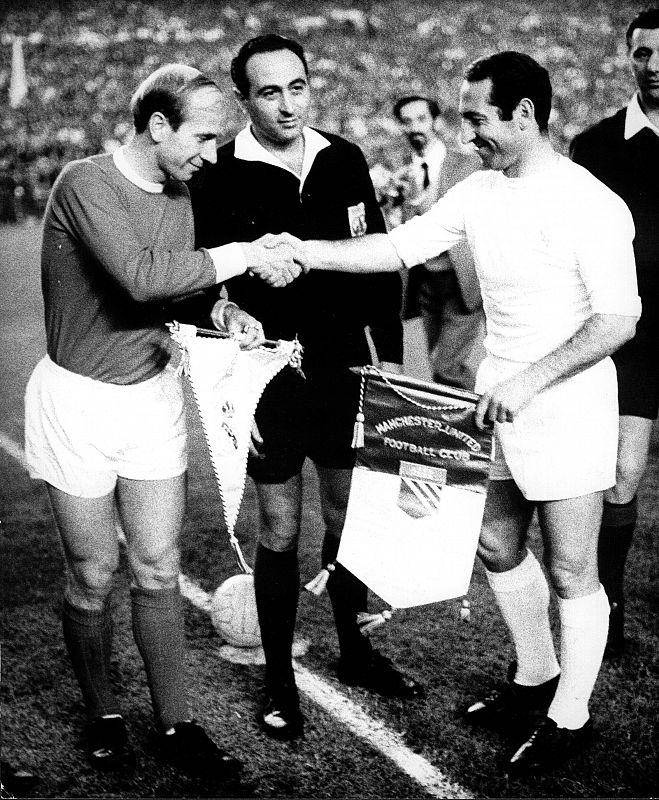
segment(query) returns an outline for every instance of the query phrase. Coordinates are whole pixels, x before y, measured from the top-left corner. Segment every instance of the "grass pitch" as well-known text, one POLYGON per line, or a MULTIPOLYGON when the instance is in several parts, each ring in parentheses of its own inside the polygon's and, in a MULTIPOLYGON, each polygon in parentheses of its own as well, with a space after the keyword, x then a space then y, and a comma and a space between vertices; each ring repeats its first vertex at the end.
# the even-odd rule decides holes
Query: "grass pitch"
MULTIPOLYGON (((298 631, 313 643, 302 663, 359 704, 368 713, 402 736, 408 746, 476 797, 644 797, 657 796, 655 722, 657 706, 657 565, 655 539, 659 525, 656 499, 659 479, 659 445, 655 436, 650 468, 640 495, 641 518, 627 568, 631 651, 623 662, 603 666, 590 708, 600 734, 592 749, 558 771, 534 781, 509 781, 499 770, 499 760, 517 744, 494 734, 464 729, 456 712, 473 698, 489 690, 503 677, 512 649, 478 564, 470 587, 471 623, 460 622, 458 600, 397 613, 379 640, 382 650, 428 685, 427 701, 407 704, 339 686, 330 668, 337 651, 328 599, 302 595, 298 631)), ((1 517, 3 676, 1 691, 3 722, 2 760, 37 771, 41 778, 37 797, 222 797, 219 787, 196 783, 155 762, 148 743, 151 709, 142 666, 130 632, 126 564, 117 579, 114 680, 138 755, 138 768, 133 775, 100 776, 89 768, 77 743, 85 716, 62 642, 59 620, 62 566, 58 542, 43 486, 29 479, 16 459, 0 448, 2 476, 1 517)), ((225 746, 247 762, 245 787, 226 787, 224 795, 303 798, 409 798, 426 796, 420 786, 374 749, 305 698, 307 733, 303 740, 290 744, 273 742, 258 731, 254 718, 259 701, 263 667, 231 664, 217 657, 220 641, 205 614, 188 605, 186 617, 190 698, 195 715, 225 746)), ((38 253, 39 227, 31 225, 0 227, 1 275, 0 328, 1 435, 20 444, 22 437, 22 395, 29 372, 44 351, 39 286, 38 253)), ((237 569, 222 528, 219 500, 195 414, 191 413, 191 455, 189 509, 183 539, 183 571, 209 593, 237 569)), ((317 573, 322 533, 313 470, 308 468, 300 558, 303 581, 317 573)), ((237 533, 251 559, 257 520, 254 490, 248 483, 237 533)), ((422 370, 418 332, 411 330, 407 353, 422 370)))

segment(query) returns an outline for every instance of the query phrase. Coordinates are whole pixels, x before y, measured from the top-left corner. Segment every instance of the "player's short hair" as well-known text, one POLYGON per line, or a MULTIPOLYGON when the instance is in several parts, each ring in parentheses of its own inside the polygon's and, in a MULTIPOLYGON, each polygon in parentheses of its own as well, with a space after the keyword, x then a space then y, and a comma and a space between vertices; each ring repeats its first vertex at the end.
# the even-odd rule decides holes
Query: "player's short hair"
POLYGON ((185 119, 190 95, 203 88, 214 88, 220 91, 217 84, 193 67, 181 64, 168 64, 159 68, 150 75, 137 87, 130 101, 130 107, 136 133, 144 132, 153 113, 160 112, 168 121, 172 129, 176 131, 185 119))
POLYGON ((634 30, 639 29, 655 29, 659 28, 659 7, 654 6, 646 9, 637 14, 630 24, 626 32, 626 41, 628 49, 631 49, 631 41, 634 30))
POLYGON ((301 61, 308 77, 308 66, 303 46, 294 40, 277 34, 267 34, 252 38, 243 44, 231 63, 230 74, 235 87, 243 97, 247 97, 249 93, 249 83, 246 73, 246 66, 249 59, 253 56, 260 53, 275 52, 283 50, 288 50, 295 54, 301 61))
POLYGON ((425 102, 433 119, 437 119, 441 114, 441 109, 438 103, 434 99, 420 95, 410 95, 401 98, 396 101, 393 107, 393 115, 401 122, 401 111, 403 107, 413 102, 425 102))
POLYGON ((528 55, 514 51, 505 51, 478 59, 470 64, 465 71, 465 79, 469 82, 476 82, 490 78, 492 82, 490 97, 490 103, 500 109, 501 120, 512 120, 512 113, 522 99, 527 97, 534 105, 534 115, 540 131, 546 132, 551 109, 552 89, 549 75, 546 69, 528 55))

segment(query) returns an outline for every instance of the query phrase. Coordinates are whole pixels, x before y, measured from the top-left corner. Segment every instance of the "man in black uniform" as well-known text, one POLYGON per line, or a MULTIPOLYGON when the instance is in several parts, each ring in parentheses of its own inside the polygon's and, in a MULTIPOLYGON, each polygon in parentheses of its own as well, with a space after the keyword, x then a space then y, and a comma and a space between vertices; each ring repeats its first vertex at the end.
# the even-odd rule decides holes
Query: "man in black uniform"
MULTIPOLYGON (((258 429, 247 471, 255 481, 260 502, 261 528, 253 573, 266 665, 266 700, 258 719, 268 734, 282 738, 301 734, 303 724, 290 656, 299 594, 298 542, 301 519, 303 463, 308 456, 316 466, 325 534, 322 552, 322 565, 334 563, 344 522, 354 457, 351 442, 360 382, 347 368, 372 362, 364 327, 369 326, 379 365, 388 371, 399 371, 402 360, 401 287, 399 275, 355 276, 316 273, 302 276, 283 289, 274 291, 258 278, 247 276, 226 283, 230 299, 261 320, 268 338, 299 339, 304 347, 303 369, 306 379, 287 369, 268 385, 256 415, 258 429)), ((274 34, 248 40, 232 63, 231 72, 237 97, 252 123, 218 151, 217 164, 207 170, 192 194, 198 247, 234 241, 239 232, 250 241, 263 234, 290 231, 303 238, 338 239, 386 230, 360 148, 332 134, 319 132, 305 125, 310 105, 308 67, 300 44, 274 34)), ((339 679, 388 695, 410 698, 419 696, 423 689, 375 650, 356 624, 357 611, 366 610, 366 586, 337 563, 328 582, 340 646, 339 679)))
POLYGON ((571 158, 585 167, 623 199, 631 211, 636 231, 634 245, 639 291, 644 309, 634 338, 612 356, 618 372, 620 421, 616 485, 605 494, 604 514, 599 541, 599 574, 611 605, 609 633, 605 658, 620 657, 625 649, 623 573, 637 518, 636 494, 646 468, 653 424, 659 409, 659 365, 655 348, 659 337, 659 124, 659 7, 641 12, 629 25, 626 36, 630 64, 638 90, 626 107, 577 136, 571 146, 571 158))

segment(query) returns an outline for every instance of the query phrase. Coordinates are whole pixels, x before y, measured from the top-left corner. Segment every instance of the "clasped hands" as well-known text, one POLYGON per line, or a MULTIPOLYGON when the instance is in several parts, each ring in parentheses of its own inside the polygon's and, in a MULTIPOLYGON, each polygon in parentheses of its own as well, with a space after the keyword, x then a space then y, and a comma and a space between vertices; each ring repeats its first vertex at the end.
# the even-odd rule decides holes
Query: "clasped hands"
POLYGON ((247 262, 247 269, 249 273, 259 277, 272 287, 279 288, 286 286, 306 270, 303 265, 301 240, 287 233, 267 234, 250 243, 242 243, 247 262))

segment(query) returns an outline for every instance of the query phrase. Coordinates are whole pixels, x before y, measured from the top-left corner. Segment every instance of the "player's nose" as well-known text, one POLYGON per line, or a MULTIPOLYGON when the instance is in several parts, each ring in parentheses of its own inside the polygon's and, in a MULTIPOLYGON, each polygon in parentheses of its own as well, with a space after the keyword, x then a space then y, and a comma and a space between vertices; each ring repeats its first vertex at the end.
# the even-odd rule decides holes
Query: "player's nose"
POLYGON ((471 143, 475 137, 474 132, 470 125, 466 122, 462 120, 460 127, 460 140, 464 145, 471 143))
POLYGON ((203 144, 201 155, 203 160, 214 165, 217 161, 217 153, 214 139, 203 144))
POLYGON ((282 92, 280 100, 280 110, 286 113, 292 113, 294 109, 294 102, 292 96, 287 92, 282 92))

